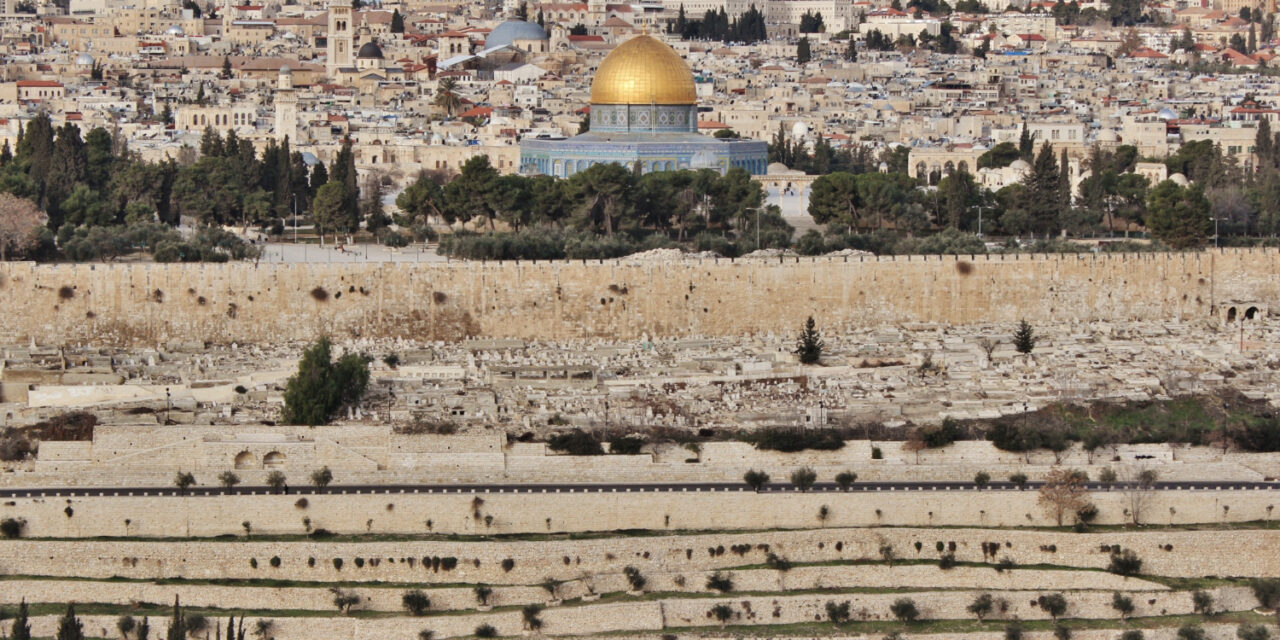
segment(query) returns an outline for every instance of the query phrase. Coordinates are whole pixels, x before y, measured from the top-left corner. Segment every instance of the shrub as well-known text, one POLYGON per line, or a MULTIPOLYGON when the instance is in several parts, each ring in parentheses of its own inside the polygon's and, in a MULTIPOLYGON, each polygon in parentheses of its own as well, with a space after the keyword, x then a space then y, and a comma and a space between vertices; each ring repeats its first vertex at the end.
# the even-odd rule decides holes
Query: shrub
POLYGON ((624 568, 623 572, 633 591, 642 591, 647 583, 647 579, 643 576, 637 568, 630 565, 624 568))
POLYGON ((1134 612, 1135 608, 1131 598, 1119 592, 1114 592, 1111 604, 1112 608, 1118 612, 1122 619, 1129 617, 1134 612))
POLYGON ((785 572, 790 570, 793 566, 791 562, 787 559, 774 553, 769 553, 766 559, 766 565, 775 570, 785 572))
POLYGON ((1108 571, 1125 576, 1133 576, 1139 573, 1142 565, 1142 561, 1133 550, 1126 549, 1122 551, 1118 549, 1112 551, 1110 557, 1110 563, 1108 567, 1108 571))
POLYGON ((26 521, 22 519, 6 518, 0 521, 0 535, 8 539, 15 539, 21 537, 26 525, 26 521))
POLYGON ((497 630, 491 625, 486 623, 478 626, 474 629, 474 635, 479 638, 493 638, 498 635, 497 630))
POLYGON ((707 578, 706 585, 707 589, 718 591, 722 593, 727 593, 733 591, 733 584, 731 575, 727 575, 717 571, 707 578))
POLYGON ((635 455, 640 453, 642 448, 646 443, 643 437, 631 435, 610 442, 609 453, 621 455, 635 455))
POLYGON ((182 472, 180 471, 175 474, 174 484, 179 490, 180 492, 185 493, 188 488, 196 484, 196 481, 193 475, 189 472, 182 472))
POLYGON ((1262 607, 1268 609, 1273 609, 1280 605, 1280 578, 1261 578, 1251 580, 1249 583, 1254 595, 1262 607))
POLYGON ((890 611, 893 616, 900 621, 909 623, 917 620, 919 616, 919 611, 913 600, 909 598, 898 598, 890 607, 890 611))
POLYGON ((1197 590, 1192 593, 1193 609, 1197 613, 1206 616, 1214 615, 1214 600, 1211 594, 1202 590, 1197 590))
POLYGON ((998 572, 1011 571, 1016 568, 1017 564, 1011 557, 1006 555, 1002 557, 996 565, 996 569, 998 572))
POLYGON ((1144 635, 1142 631, 1138 629, 1125 630, 1120 636, 1118 640, 1144 640, 1144 635))
POLYGON ((833 601, 829 601, 825 603, 825 609, 829 620, 835 624, 839 624, 848 621, 850 617, 850 601, 845 601, 838 604, 833 601))
POLYGON ((1028 482, 1028 478, 1026 474, 1021 472, 1015 472, 1009 476, 1009 481, 1015 485, 1019 490, 1023 490, 1028 482))
POLYGON ((957 563, 954 553, 948 552, 939 557, 939 568, 943 570, 948 570, 955 567, 957 563))
POLYGON ((1023 634, 1020 624, 1014 623, 1005 627, 1004 634, 1005 640, 1022 640, 1023 634))
POLYGON ((733 614, 732 608, 726 604, 717 604, 710 609, 708 613, 719 622, 723 624, 732 618, 733 614))
POLYGON ((400 363, 400 358, 396 353, 391 353, 386 355, 382 358, 382 362, 390 369, 397 369, 400 363))
POLYGON ((515 563, 514 559, 510 558, 506 558, 501 561, 501 567, 504 572, 509 572, 515 567, 515 563))
POLYGON ((473 588, 473 592, 477 599, 478 603, 482 606, 488 605, 488 601, 493 592, 491 588, 483 584, 478 584, 473 588))
POLYGON ((274 556, 269 560, 269 564, 274 568, 279 568, 282 563, 280 556, 274 556))
MULTIPOLYGON (((335 558, 331 561, 335 569, 341 571, 344 562, 342 558, 335 558)), ((317 529, 312 535, 321 531, 321 529, 317 529)))
POLYGON ((834 480, 841 490, 845 491, 849 490, 856 481, 858 476, 856 472, 848 471, 843 471, 836 474, 834 480))
POLYGON ((531 631, 536 631, 540 630, 543 624, 542 620, 538 617, 542 610, 541 605, 531 603, 523 607, 521 612, 523 621, 525 628, 531 631))
POLYGON ((1265 625, 1261 624, 1241 624, 1237 629, 1236 635, 1239 640, 1269 640, 1270 634, 1265 625))
POLYGON ((873 447, 871 454, 872 459, 877 460, 883 459, 883 455, 882 450, 878 447, 873 447))
POLYGON ((844 445, 844 440, 838 432, 831 430, 818 430, 776 427, 761 429, 748 439, 758 450, 770 450, 782 452, 796 452, 806 450, 840 450, 844 445))
POLYGON ((1202 627, 1195 625, 1184 625, 1177 630, 1177 640, 1206 640, 1206 635, 1204 630, 1202 627))
POLYGON ((548 441, 549 448, 576 456, 597 455, 603 455, 604 452, 600 442, 593 434, 589 434, 579 429, 574 429, 573 431, 552 436, 548 441))
POLYGON ((1054 625, 1053 633, 1056 640, 1070 640, 1071 632, 1069 628, 1059 623, 1054 625))
POLYGON ((1068 604, 1064 596, 1060 593, 1041 595, 1037 600, 1038 606, 1047 613, 1055 620, 1066 612, 1068 604))
POLYGON ((422 616, 426 614, 430 607, 430 601, 428 596, 423 592, 419 590, 413 590, 405 592, 402 596, 402 607, 413 616, 422 616))
POLYGON ((990 483, 991 475, 984 471, 980 471, 975 474, 974 483, 979 490, 983 489, 990 483))

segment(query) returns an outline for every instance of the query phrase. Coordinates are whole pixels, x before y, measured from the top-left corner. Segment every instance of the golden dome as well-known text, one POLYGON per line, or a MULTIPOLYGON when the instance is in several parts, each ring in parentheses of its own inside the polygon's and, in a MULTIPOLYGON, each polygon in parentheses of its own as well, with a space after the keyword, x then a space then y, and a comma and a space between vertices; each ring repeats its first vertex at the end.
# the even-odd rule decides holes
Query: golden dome
POLYGON ((677 52, 666 44, 648 35, 639 35, 618 46, 605 58, 596 72, 591 91, 591 104, 628 104, 693 105, 698 101, 691 71, 677 52))

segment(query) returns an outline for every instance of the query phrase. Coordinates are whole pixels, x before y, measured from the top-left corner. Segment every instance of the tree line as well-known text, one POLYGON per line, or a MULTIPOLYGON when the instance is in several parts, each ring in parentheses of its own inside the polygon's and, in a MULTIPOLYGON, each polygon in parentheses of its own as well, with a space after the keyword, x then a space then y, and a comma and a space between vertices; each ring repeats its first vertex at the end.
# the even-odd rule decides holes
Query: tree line
POLYGON ((735 167, 722 175, 713 169, 643 173, 616 163, 597 164, 564 180, 548 176, 501 175, 484 155, 468 159, 458 176, 442 186, 440 176, 424 173, 396 199, 401 214, 396 223, 415 228, 437 220, 446 224, 487 227, 491 233, 483 235, 456 232, 441 242, 441 252, 464 257, 497 259, 514 258, 613 257, 639 249, 669 246, 703 247, 729 256, 763 247, 788 247, 792 230, 775 207, 764 205, 764 188, 744 170, 735 167), (499 223, 509 231, 496 234, 499 223))

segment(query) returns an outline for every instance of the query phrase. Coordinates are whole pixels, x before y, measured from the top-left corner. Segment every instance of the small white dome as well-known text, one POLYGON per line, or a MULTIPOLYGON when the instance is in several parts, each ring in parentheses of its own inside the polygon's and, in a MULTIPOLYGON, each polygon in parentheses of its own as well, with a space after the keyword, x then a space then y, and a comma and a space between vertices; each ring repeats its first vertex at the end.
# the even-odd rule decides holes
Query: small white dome
POLYGON ((279 72, 280 75, 290 75, 292 72, 291 68, 287 65, 281 65, 279 72))
POLYGON ((801 138, 807 136, 809 132, 808 126, 803 122, 796 122, 792 128, 792 137, 801 138))
POLYGON ((82 53, 77 56, 75 60, 75 64, 79 66, 93 66, 95 63, 95 59, 90 54, 86 53, 82 53))
POLYGON ((1168 179, 1178 185, 1184 187, 1188 186, 1190 182, 1183 173, 1175 173, 1170 175, 1168 179))
POLYGON ((167 29, 166 34, 170 36, 184 36, 185 33, 181 26, 175 24, 167 29))
POLYGON ((1029 171, 1031 167, 1027 162, 1021 159, 1017 159, 1009 165, 1012 169, 1025 171, 1029 171))

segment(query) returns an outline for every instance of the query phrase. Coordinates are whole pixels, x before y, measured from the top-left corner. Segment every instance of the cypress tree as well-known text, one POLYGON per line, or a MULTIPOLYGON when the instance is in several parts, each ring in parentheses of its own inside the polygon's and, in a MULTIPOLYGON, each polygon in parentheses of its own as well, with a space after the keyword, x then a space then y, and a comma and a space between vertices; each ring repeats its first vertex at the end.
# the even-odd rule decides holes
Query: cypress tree
POLYGON ((809 316, 798 339, 795 352, 802 364, 815 364, 819 362, 825 345, 818 331, 813 317, 809 316))
POLYGON ((187 633, 187 627, 184 615, 181 610, 178 596, 176 594, 173 614, 166 636, 166 640, 184 640, 187 633))
POLYGON ((1015 332, 1013 338, 1015 349, 1021 354, 1028 355, 1032 352, 1038 339, 1035 335, 1034 331, 1030 324, 1023 318, 1015 332))
POLYGON ((27 603, 24 598, 20 604, 18 611, 14 619, 11 629, 11 640, 31 640, 31 631, 29 621, 29 612, 27 603))
POLYGON ((69 604, 65 615, 60 619, 57 634, 56 636, 57 640, 84 640, 83 625, 77 618, 74 611, 74 604, 69 604))

